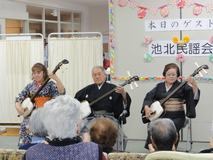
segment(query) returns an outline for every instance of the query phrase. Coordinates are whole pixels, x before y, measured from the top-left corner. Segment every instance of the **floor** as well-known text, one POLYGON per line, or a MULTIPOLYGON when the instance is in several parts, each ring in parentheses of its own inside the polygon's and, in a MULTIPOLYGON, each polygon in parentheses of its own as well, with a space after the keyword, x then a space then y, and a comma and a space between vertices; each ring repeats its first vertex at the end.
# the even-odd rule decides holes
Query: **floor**
MULTIPOLYGON (((19 128, 6 128, 6 132, 0 128, 0 149, 16 149, 18 148, 17 145, 19 133, 19 128)), ((205 149, 209 148, 209 143, 205 142, 194 142, 191 144, 184 141, 180 142, 179 141, 178 151, 189 152, 196 153, 200 151, 201 149, 205 149)), ((128 151, 134 153, 149 153, 149 151, 144 148, 145 141, 143 140, 128 140, 126 151, 128 151)))

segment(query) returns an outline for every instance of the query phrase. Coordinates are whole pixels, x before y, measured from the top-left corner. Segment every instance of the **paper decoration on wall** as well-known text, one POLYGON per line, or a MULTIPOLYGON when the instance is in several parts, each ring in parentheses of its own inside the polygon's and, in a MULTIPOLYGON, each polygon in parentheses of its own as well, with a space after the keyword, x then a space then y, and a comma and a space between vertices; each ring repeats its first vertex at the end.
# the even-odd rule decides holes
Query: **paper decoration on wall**
MULTIPOLYGON (((155 76, 153 77, 139 77, 139 81, 146 81, 161 80, 159 81, 165 80, 165 77, 159 77, 155 76)), ((201 81, 207 82, 205 81, 212 82, 213 82, 213 78, 209 77, 208 78, 202 77, 192 77, 198 82, 203 82, 201 81)), ((128 77, 121 77, 111 76, 112 79, 117 80, 126 80, 130 78, 128 77)), ((181 76, 183 77, 178 77, 178 79, 183 80, 184 80, 188 77, 185 77, 181 76)))
POLYGON ((139 8, 137 15, 138 13, 138 18, 139 18, 143 19, 146 15, 146 12, 147 8, 143 7, 139 7, 140 9, 139 8))
POLYGON ((149 11, 152 15, 156 15, 156 13, 158 10, 158 8, 152 7, 151 8, 150 6, 149 11))
POLYGON ((213 36, 211 36, 209 40, 211 44, 212 43, 213 45, 213 36))
POLYGON ((193 14, 197 16, 202 13, 202 7, 204 7, 204 6, 197 3, 193 3, 196 5, 193 7, 193 14))
POLYGON ((169 8, 168 10, 167 5, 166 5, 159 7, 161 16, 165 18, 166 17, 168 17, 169 13, 169 8))
MULTIPOLYGON (((128 1, 130 4, 130 9, 131 7, 134 11, 135 8, 139 8, 139 11, 138 9, 137 14, 138 18, 142 19, 146 16, 147 12, 146 13, 147 9, 152 15, 156 15, 157 11, 160 10, 160 15, 165 18, 169 16, 169 6, 174 7, 175 7, 176 5, 177 9, 181 9, 185 7, 186 6, 188 7, 193 6, 192 10, 192 14, 196 16, 200 15, 202 13, 202 9, 205 8, 207 13, 212 13, 213 9, 213 4, 202 5, 202 4, 195 3, 191 0, 169 0, 168 3, 160 7, 151 6, 151 7, 140 6, 139 3, 134 0, 119 0, 118 3, 119 6, 122 7, 128 6, 128 1)), ((138 1, 140 0, 136 0, 138 1)))
POLYGON ((169 0, 168 3, 168 5, 171 5, 173 7, 177 5, 177 0, 169 0))
POLYGON ((144 39, 143 43, 147 45, 150 45, 148 44, 152 43, 152 41, 153 41, 151 37, 145 36, 144 39))
POLYGON ((153 57, 152 56, 150 53, 146 53, 148 54, 144 54, 144 60, 148 62, 152 60, 153 57))
POLYGON ((129 0, 119 0, 118 3, 118 5, 122 7, 126 5, 128 1, 129 0))
POLYGON ((185 58, 185 55, 181 53, 182 54, 178 54, 176 58, 176 60, 180 62, 184 62, 185 58))
POLYGON ((185 6, 185 2, 186 1, 182 0, 181 1, 177 3, 177 7, 180 9, 184 7, 185 6))
POLYGON ((191 0, 185 0, 185 6, 191 7, 189 6, 193 5, 194 2, 191 0))
POLYGON ((209 59, 212 63, 213 61, 213 54, 210 54, 209 57, 209 59))
MULTIPOLYGON (((115 47, 114 42, 114 28, 113 24, 114 24, 113 22, 114 18, 113 7, 114 3, 113 0, 110 0, 110 6, 109 4, 110 8, 110 24, 109 39, 109 44, 110 48, 109 51, 111 56, 110 57, 110 74, 113 75, 114 75, 114 51, 115 47)), ((126 1, 122 0, 120 1, 121 5, 123 5, 126 3, 124 2, 126 1)))
POLYGON ((211 13, 213 9, 213 4, 209 5, 211 4, 209 4, 205 6, 206 10, 207 13, 211 13))
POLYGON ((184 44, 189 42, 190 40, 191 39, 187 36, 184 36, 181 41, 180 39, 179 41, 178 37, 173 37, 172 41, 175 43, 179 44, 180 45, 184 45, 184 44))
POLYGON ((138 7, 139 4, 136 2, 132 0, 128 0, 131 2, 130 7, 130 8, 134 9, 138 7))

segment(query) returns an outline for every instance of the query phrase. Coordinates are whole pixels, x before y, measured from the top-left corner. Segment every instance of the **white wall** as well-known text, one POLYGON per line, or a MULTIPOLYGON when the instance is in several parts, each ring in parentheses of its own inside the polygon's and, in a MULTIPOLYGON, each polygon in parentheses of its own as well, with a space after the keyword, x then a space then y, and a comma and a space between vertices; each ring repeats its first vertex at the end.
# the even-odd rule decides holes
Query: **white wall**
POLYGON ((104 7, 90 7, 89 10, 89 30, 92 32, 101 32, 103 34, 108 34, 109 32, 109 26, 108 15, 109 17, 108 10, 108 6, 104 7))
MULTIPOLYGON (((114 20, 113 28, 114 26, 115 54, 114 52, 115 60, 114 64, 115 72, 114 77, 128 77, 126 70, 130 72, 132 76, 137 75, 140 77, 162 77, 162 72, 165 64, 173 62, 179 64, 175 57, 171 57, 167 58, 163 57, 155 57, 149 62, 144 61, 144 54, 149 53, 148 46, 144 45, 143 42, 144 36, 148 36, 152 37, 154 41, 171 41, 174 36, 180 36, 180 32, 178 31, 145 32, 145 20, 172 19, 180 19, 180 13, 176 5, 175 7, 167 6, 170 10, 168 18, 163 18, 160 14, 158 9, 156 15, 151 15, 148 9, 145 18, 141 19, 137 18, 137 12, 140 8, 130 9, 130 1, 128 1, 127 6, 121 7, 115 2, 113 6, 114 20)), ((213 82, 201 81, 197 81, 199 87, 201 91, 201 97, 197 107, 197 117, 192 120, 192 133, 193 137, 192 140, 197 141, 209 141, 209 137, 213 138, 213 134, 211 131, 213 115, 212 117, 213 109, 211 103, 213 82)), ((129 86, 124 86, 129 93, 132 99, 131 114, 127 121, 128 123, 123 127, 125 132, 130 139, 145 139, 147 135, 147 125, 142 123, 140 110, 141 111, 143 100, 147 92, 151 90, 160 80, 150 80, 148 81, 143 81, 137 82, 140 87, 131 91, 129 86)), ((213 77, 213 64, 209 61, 208 57, 186 57, 183 63, 183 76, 189 76, 197 68, 194 63, 195 62, 201 65, 206 63, 210 68, 208 71, 209 74, 204 77, 213 77)), ((210 36, 213 36, 212 31, 183 31, 183 35, 188 35, 193 40, 209 40, 210 36)), ((183 19, 190 18, 211 18, 213 15, 212 13, 207 13, 204 7, 200 16, 194 16, 192 12, 193 6, 189 7, 185 6, 182 13, 183 19)), ((164 0, 158 1, 154 0, 144 1, 134 0, 141 6, 149 8, 152 6, 157 8, 166 4, 168 4, 168 0, 164 0)), ((195 3, 209 4, 208 0, 199 1, 194 0, 195 3)), ((119 84, 123 83, 123 81, 117 80, 112 80, 112 83, 119 84)), ((186 129, 184 129, 184 138, 186 138, 186 129)))

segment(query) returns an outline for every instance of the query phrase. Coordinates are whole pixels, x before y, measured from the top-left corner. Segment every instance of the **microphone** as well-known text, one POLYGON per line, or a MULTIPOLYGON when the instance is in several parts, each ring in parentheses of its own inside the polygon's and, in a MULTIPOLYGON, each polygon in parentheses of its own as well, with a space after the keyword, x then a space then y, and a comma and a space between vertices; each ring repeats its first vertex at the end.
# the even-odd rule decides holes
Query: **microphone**
POLYGON ((128 112, 126 111, 128 110, 123 110, 123 112, 121 113, 119 117, 126 116, 128 112))

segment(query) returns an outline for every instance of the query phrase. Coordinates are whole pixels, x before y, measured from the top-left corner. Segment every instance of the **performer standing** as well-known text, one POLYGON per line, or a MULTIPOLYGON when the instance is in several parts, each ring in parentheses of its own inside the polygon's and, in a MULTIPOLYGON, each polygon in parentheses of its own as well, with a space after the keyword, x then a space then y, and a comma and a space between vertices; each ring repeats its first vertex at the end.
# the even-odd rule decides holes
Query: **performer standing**
MULTIPOLYGON (((36 92, 41 86, 44 81, 49 77, 56 81, 56 83, 53 81, 48 81, 47 83, 38 94, 33 105, 37 108, 42 107, 46 101, 47 101, 60 95, 65 94, 65 89, 62 83, 56 74, 50 73, 48 76, 48 72, 47 69, 44 65, 40 63, 35 63, 37 64, 34 64, 31 70, 32 70, 32 78, 33 82, 29 83, 19 94, 16 98, 15 105, 17 111, 19 115, 23 115, 26 108, 21 107, 22 102, 27 98, 33 96, 36 92)), ((18 145, 19 147, 29 142, 31 142, 32 138, 32 134, 30 133, 28 123, 29 125, 29 116, 26 116, 21 124, 20 131, 20 135, 18 145)))
MULTIPOLYGON (((193 77, 188 77, 187 80, 189 84, 184 85, 184 86, 169 98, 164 104, 165 109, 166 113, 163 117, 164 118, 170 118, 174 123, 176 127, 178 133, 178 135, 180 130, 183 126, 185 121, 185 116, 189 117, 190 118, 194 118, 195 115, 190 115, 190 114, 192 110, 194 114, 195 112, 195 108, 199 100, 200 94, 200 90, 199 90, 195 81, 193 77), (186 116, 185 114, 184 108, 184 104, 186 104, 186 116)), ((163 76, 165 77, 165 82, 158 83, 154 89, 147 93, 143 103, 141 113, 145 112, 146 119, 150 117, 153 111, 150 108, 151 104, 156 101, 161 101, 166 97, 174 90, 179 86, 181 82, 178 81, 178 77, 180 76, 180 71, 178 66, 174 63, 170 63, 166 65, 163 72, 163 76)), ((153 150, 153 146, 151 144, 149 132, 148 133, 147 142, 146 140, 145 148, 152 150, 153 150)))
MULTIPOLYGON (((87 100, 90 104, 92 102, 106 93, 114 89, 116 90, 99 101, 91 106, 92 114, 85 118, 83 122, 83 127, 81 131, 82 132, 88 132, 90 126, 93 121, 100 117, 103 117, 111 119, 119 128, 120 134, 119 140, 120 142, 114 146, 118 145, 117 146, 117 149, 122 150, 122 143, 124 147, 123 149, 125 150, 125 146, 127 141, 127 137, 126 137, 121 128, 119 122, 121 116, 124 111, 127 118, 130 114, 130 109, 131 99, 129 95, 124 89, 123 87, 114 85, 115 84, 110 84, 106 82, 106 76, 104 68, 101 66, 95 66, 92 70, 92 76, 94 83, 94 84, 89 85, 77 92, 75 96, 79 101, 87 100), (122 138, 123 136, 126 141, 122 142, 122 138)), ((125 119, 124 122, 125 124, 125 119)))

